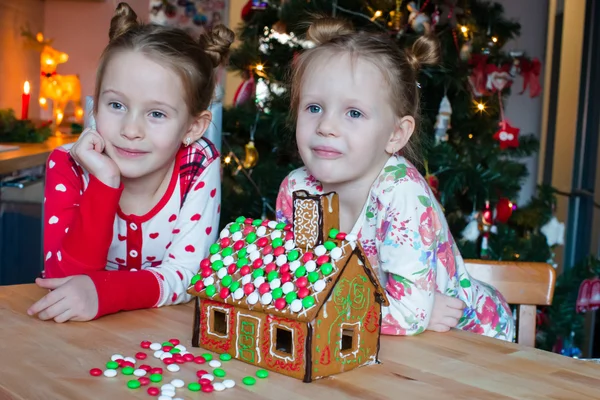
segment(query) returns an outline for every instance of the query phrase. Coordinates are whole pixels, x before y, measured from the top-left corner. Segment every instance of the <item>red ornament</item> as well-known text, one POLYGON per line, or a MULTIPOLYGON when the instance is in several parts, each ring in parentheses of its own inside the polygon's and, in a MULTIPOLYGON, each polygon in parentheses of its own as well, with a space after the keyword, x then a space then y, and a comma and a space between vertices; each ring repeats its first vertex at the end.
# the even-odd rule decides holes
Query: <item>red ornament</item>
POLYGON ((513 211, 513 203, 509 199, 505 198, 501 198, 496 205, 496 220, 502 223, 507 223, 513 211))
POLYGON ((500 121, 500 129, 494 134, 493 138, 499 141, 501 149, 505 149, 511 147, 516 149, 519 145, 518 136, 521 129, 511 126, 507 121, 500 121))
POLYGON ((234 106, 240 106, 254 99, 256 87, 255 83, 254 78, 251 72, 243 72, 244 79, 236 91, 233 101, 234 106))

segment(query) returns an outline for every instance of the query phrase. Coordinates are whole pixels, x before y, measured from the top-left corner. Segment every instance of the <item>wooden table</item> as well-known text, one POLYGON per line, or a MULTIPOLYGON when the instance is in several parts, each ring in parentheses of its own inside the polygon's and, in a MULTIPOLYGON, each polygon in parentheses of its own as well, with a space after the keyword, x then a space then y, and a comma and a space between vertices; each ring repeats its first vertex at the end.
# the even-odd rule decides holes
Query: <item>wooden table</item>
POLYGON ((66 135, 61 137, 52 136, 43 143, 14 143, 19 149, 10 151, 0 152, 0 175, 11 173, 20 170, 45 164, 50 152, 56 148, 65 144, 75 142, 79 136, 75 135, 66 135))
MULTIPOLYGON (((595 364, 459 331, 442 334, 427 332, 416 337, 383 337, 380 355, 383 364, 361 368, 309 384, 274 373, 254 386, 243 386, 240 381, 244 376, 253 375, 257 368, 235 360, 223 364, 228 377, 237 381, 233 389, 207 394, 177 389, 180 398, 199 399, 206 395, 216 399, 328 399, 446 399, 451 398, 474 399, 600 399, 600 366, 595 364)), ((150 399, 145 389, 127 389, 125 375, 110 378, 89 376, 89 369, 103 366, 115 352, 130 357, 140 350, 139 343, 143 340, 160 342, 176 337, 195 354, 202 354, 203 350, 191 348, 192 318, 192 304, 116 314, 93 322, 57 324, 53 322, 44 322, 26 315, 27 307, 43 295, 44 291, 32 285, 0 286, 0 399, 120 399, 129 398, 150 399)), ((164 384, 177 377, 191 383, 197 367, 185 363, 179 373, 165 372, 164 384)), ((162 364, 151 356, 145 361, 154 367, 162 364)))

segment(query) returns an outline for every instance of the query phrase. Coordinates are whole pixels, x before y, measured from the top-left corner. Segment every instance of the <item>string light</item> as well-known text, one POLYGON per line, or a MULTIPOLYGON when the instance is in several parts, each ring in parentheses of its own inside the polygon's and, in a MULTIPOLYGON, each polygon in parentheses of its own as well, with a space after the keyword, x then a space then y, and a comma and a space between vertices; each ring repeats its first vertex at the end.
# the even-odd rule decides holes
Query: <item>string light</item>
POLYGON ((461 26, 461 28, 460 28, 462 33, 465 34, 468 32, 468 28, 465 26, 461 26))
POLYGON ((231 157, 232 156, 228 155, 224 158, 224 163, 226 164, 230 164, 231 162, 231 157))
POLYGON ((476 105, 478 111, 481 112, 485 111, 485 104, 481 102, 477 102, 476 105))
POLYGON ((473 138, 473 134, 471 132, 468 136, 469 139, 472 139, 473 138))
POLYGON ((378 18, 381 17, 382 13, 382 11, 378 10, 376 10, 372 18, 371 17, 371 21, 373 21, 378 18))
POLYGON ((493 43, 497 43, 498 42, 498 38, 494 36, 491 38, 491 39, 493 43))
POLYGON ((260 72, 262 72, 264 70, 264 66, 261 64, 257 64, 255 67, 256 70, 260 72))

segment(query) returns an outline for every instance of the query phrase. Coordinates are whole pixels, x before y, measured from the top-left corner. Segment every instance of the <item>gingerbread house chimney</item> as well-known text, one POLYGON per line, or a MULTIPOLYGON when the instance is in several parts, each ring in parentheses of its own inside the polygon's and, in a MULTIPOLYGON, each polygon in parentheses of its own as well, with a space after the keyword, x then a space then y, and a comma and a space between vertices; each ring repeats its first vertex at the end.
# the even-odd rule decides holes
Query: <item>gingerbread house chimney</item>
POLYGON ((320 195, 311 195, 305 191, 297 191, 293 193, 293 218, 294 234, 297 247, 305 251, 309 251, 326 240, 331 229, 339 229, 339 202, 337 193, 331 193, 320 195))

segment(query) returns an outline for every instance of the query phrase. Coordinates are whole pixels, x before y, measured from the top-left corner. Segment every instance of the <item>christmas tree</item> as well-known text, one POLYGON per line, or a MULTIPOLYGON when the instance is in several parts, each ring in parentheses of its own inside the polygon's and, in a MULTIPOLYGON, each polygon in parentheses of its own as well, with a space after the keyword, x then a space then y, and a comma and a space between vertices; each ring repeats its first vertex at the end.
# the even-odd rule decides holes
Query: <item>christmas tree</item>
MULTIPOLYGON (((224 159, 222 225, 241 215, 272 217, 279 185, 288 172, 302 164, 295 151, 294 128, 290 123, 289 95, 287 76, 295 55, 312 45, 303 38, 309 21, 319 14, 340 17, 351 21, 356 28, 392 36, 402 48, 408 47, 422 34, 436 35, 440 40, 443 60, 441 65, 423 69, 419 78, 422 98, 422 120, 420 131, 414 135, 420 142, 420 157, 414 160, 438 197, 464 258, 553 262, 552 246, 562 241, 549 239, 551 227, 556 226, 554 189, 542 186, 528 203, 518 207, 513 203, 528 175, 528 169, 521 160, 537 151, 539 143, 533 133, 522 133, 506 119, 503 108, 505 99, 512 89, 534 98, 542 92, 539 81, 540 62, 515 49, 505 49, 505 43, 519 36, 520 24, 505 18, 502 5, 478 0, 336 0, 271 0, 267 2, 249 0, 242 12, 243 23, 237 34, 242 43, 231 55, 230 66, 245 79, 235 95, 234 105, 224 113, 224 159), (518 77, 519 87, 511 85, 518 77)), ((545 316, 540 342, 548 350, 563 333, 554 329, 545 316)), ((560 318, 561 312, 547 312, 553 319, 560 318)), ((575 288, 571 282, 567 290, 570 296, 575 288)))

